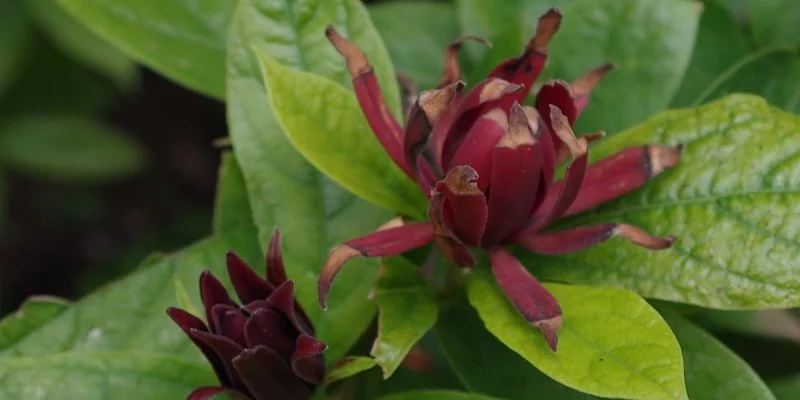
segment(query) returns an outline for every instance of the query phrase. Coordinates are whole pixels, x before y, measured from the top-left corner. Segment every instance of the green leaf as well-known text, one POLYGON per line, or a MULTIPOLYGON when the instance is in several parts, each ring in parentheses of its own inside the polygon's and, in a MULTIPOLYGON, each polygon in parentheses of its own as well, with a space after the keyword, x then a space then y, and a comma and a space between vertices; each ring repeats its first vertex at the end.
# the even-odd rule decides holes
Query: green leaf
POLYGON ((795 400, 800 397, 800 375, 772 382, 770 386, 777 400, 795 400))
POLYGON ((219 98, 224 96, 226 36, 231 16, 237 1, 227 0, 57 0, 62 7, 97 35, 115 45, 131 57, 170 78, 199 92, 219 98))
POLYGON ((435 332, 449 365, 456 373, 465 389, 510 400, 530 400, 533 392, 536 398, 551 400, 581 400, 598 399, 593 396, 573 390, 551 379, 510 349, 501 343, 486 330, 477 314, 465 301, 461 301, 442 311, 435 328, 435 332))
POLYGON ((325 385, 351 377, 361 372, 371 369, 377 365, 373 358, 360 356, 350 356, 339 360, 333 365, 332 365, 325 378, 325 385))
POLYGON ((78 62, 83 64, 110 78, 122 89, 128 88, 135 82, 138 71, 134 62, 115 48, 89 31, 57 4, 57 0, 40 0, 27 2, 29 10, 47 36, 49 40, 78 62))
POLYGON ((54 318, 67 309, 69 305, 66 301, 53 297, 37 296, 30 298, 23 303, 19 310, 3 318, 0 322, 0 350, 4 350, 15 345, 18 341, 22 339, 29 333, 34 331, 54 318))
POLYGON ((322 312, 317 305, 316 281, 329 249, 345 240, 371 232, 390 217, 389 213, 357 198, 323 176, 292 147, 270 109, 257 59, 252 52, 253 46, 268 53, 283 65, 312 72, 344 84, 349 80, 345 64, 324 36, 325 25, 332 23, 367 53, 384 88, 384 95, 396 110, 399 98, 389 58, 362 4, 356 0, 301 0, 286 2, 271 0, 240 0, 231 29, 228 58, 227 98, 228 121, 236 155, 246 183, 260 242, 265 247, 275 225, 284 233, 284 255, 289 276, 295 281, 298 299, 313 320, 319 336, 330 346, 325 358, 335 360, 342 356, 368 325, 375 310, 375 303, 366 300, 378 268, 377 260, 353 260, 337 279, 332 291, 327 312, 322 312))
POLYGON ((215 378, 209 369, 166 356, 139 353, 135 351, 128 352, 103 352, 46 354, 30 357, 0 357, 0 373, 4 378, 4 382, 0 388, 0 395, 4 398, 34 400, 69 400, 73 399, 90 400, 121 399, 176 399, 183 398, 193 389, 213 382, 215 378))
POLYGON ((272 110, 279 122, 282 129, 297 150, 301 152, 316 168, 325 173, 345 188, 365 199, 384 208, 418 218, 423 218, 427 202, 417 185, 391 160, 371 129, 363 115, 353 92, 327 78, 311 73, 285 67, 266 53, 259 50, 257 56, 260 60, 272 110))
POLYGON ((748 3, 750 13, 749 15, 752 32, 755 39, 758 44, 763 46, 772 45, 789 45, 791 46, 800 44, 800 26, 797 22, 800 18, 800 3, 793 0, 773 0, 767 1, 753 0, 749 0, 748 3))
POLYGON ((383 371, 384 378, 389 379, 411 349, 436 322, 438 311, 435 297, 419 271, 418 267, 400 256, 384 259, 384 266, 377 282, 376 298, 379 309, 378 334, 372 349, 371 354, 383 371))
POLYGON ((590 105, 581 116, 576 127, 576 131, 594 131, 600 129, 613 134, 645 119, 654 113, 665 109, 678 89, 690 59, 698 25, 700 12, 696 2, 679 0, 575 0, 563 8, 564 19, 560 30, 550 45, 548 66, 544 73, 548 77, 570 80, 578 78, 590 69, 607 62, 615 63, 617 68, 609 73, 593 92, 590 105))
POLYGON ((790 112, 800 113, 800 55, 797 51, 781 49, 769 49, 746 56, 739 60, 728 68, 725 72, 712 81, 698 97, 695 104, 710 100, 714 100, 733 93, 750 93, 760 95, 772 104, 790 112))
POLYGON ((244 177, 235 157, 231 152, 224 152, 222 157, 218 180, 217 195, 214 207, 214 232, 228 232, 243 228, 255 232, 255 227, 252 220, 252 213, 247 194, 244 177))
POLYGON ((571 388, 597 396, 647 400, 668 399, 688 399, 684 381, 681 350, 675 337, 658 313, 641 298, 626 290, 608 287, 573 286, 556 284, 544 285, 558 299, 565 319, 559 333, 558 352, 549 349, 539 331, 525 320, 496 285, 487 271, 477 270, 469 274, 467 286, 469 301, 477 311, 489 331, 503 343, 553 379, 571 388))
POLYGON ((31 41, 31 35, 29 24, 28 17, 22 2, 17 0, 9 1, 8 0, 0 2, 0 95, 4 94, 13 81, 17 78, 18 73, 21 72, 31 41))
POLYGON ((54 47, 54 45, 40 37, 33 43, 31 58, 4 96, 0 96, 0 116, 10 116, 17 117, 21 114, 56 113, 62 114, 73 113, 95 113, 108 110, 115 105, 118 92, 113 83, 94 72, 78 64, 54 47))
POLYGON ((684 359, 686 384, 690 398, 695 399, 712 400, 716 399, 723 400, 775 400, 774 396, 751 367, 732 351, 707 332, 699 328, 675 312, 667 310, 661 313, 674 332, 680 344, 684 359))
POLYGON ((445 390, 428 390, 426 391, 415 391, 399 393, 381 397, 380 400, 500 400, 498 399, 478 394, 445 390))
POLYGON ((70 181, 95 182, 113 180, 131 175, 141 170, 145 165, 146 157, 140 144, 122 132, 93 119, 77 116, 40 115, 3 121, 0 127, 0 158, 11 167, 32 175, 50 179, 70 181))
POLYGON ((671 249, 659 251, 645 250, 619 238, 580 252, 557 257, 538 256, 528 252, 519 253, 538 278, 587 284, 608 284, 626 287, 642 296, 721 309, 752 309, 800 306, 800 277, 797 273, 797 252, 800 245, 800 215, 797 208, 800 179, 800 134, 798 118, 772 107, 756 96, 736 95, 694 109, 669 111, 654 117, 645 123, 598 143, 590 152, 595 160, 612 154, 626 147, 654 143, 685 144, 679 165, 659 176, 643 188, 595 210, 567 221, 561 226, 591 224, 603 221, 628 222, 657 235, 674 234, 679 239, 671 249))
POLYGON ((697 36, 691 60, 679 89, 672 101, 672 107, 695 105, 699 103, 698 97, 708 85, 740 59, 748 54, 749 50, 748 40, 742 28, 727 9, 715 2, 706 2, 700 19, 697 36))
POLYGON ((421 89, 434 88, 441 77, 445 50, 451 41, 460 35, 455 15, 456 9, 451 3, 413 0, 397 2, 382 2, 372 5, 368 9, 373 22, 384 40, 396 70, 413 78, 421 89))

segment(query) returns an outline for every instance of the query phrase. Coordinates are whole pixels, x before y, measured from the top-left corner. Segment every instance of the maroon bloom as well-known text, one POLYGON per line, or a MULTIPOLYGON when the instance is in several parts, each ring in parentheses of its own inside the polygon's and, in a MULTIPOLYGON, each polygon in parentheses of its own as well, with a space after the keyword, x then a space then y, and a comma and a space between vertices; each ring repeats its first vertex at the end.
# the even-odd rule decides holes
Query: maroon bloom
POLYGON ((264 400, 280 399, 295 400, 307 400, 324 378, 325 366, 322 354, 327 346, 314 337, 314 330, 308 318, 294 298, 293 282, 287 279, 280 249, 280 233, 276 230, 270 244, 267 260, 267 279, 262 279, 240 258, 232 252, 227 253, 227 268, 231 282, 242 305, 237 304, 218 280, 208 270, 200 276, 200 291, 208 325, 199 318, 181 309, 169 308, 166 312, 203 353, 211 364, 220 382, 220 387, 200 387, 188 395, 187 400, 199 400, 208 399, 220 393, 227 393, 234 398, 264 400))
POLYGON ((554 255, 577 251, 618 236, 649 249, 663 249, 671 246, 675 238, 653 236, 634 226, 618 223, 584 226, 553 232, 544 230, 560 218, 584 211, 637 189, 650 179, 678 162, 680 150, 659 145, 632 147, 588 166, 588 143, 603 136, 602 132, 576 136, 571 128, 588 103, 591 90, 612 67, 608 64, 598 67, 572 83, 556 80, 545 83, 536 95, 533 106, 522 105, 546 61, 548 44, 560 26, 561 14, 552 8, 539 19, 535 34, 520 56, 504 61, 490 72, 487 78, 462 95, 457 52, 464 38, 454 41, 446 53, 444 74, 437 89, 422 92, 409 110, 405 129, 392 117, 381 95, 375 75, 363 52, 329 28, 325 34, 346 60, 358 100, 369 124, 392 159, 411 178, 417 182, 430 201, 427 222, 394 222, 374 233, 345 242, 330 253, 318 284, 320 304, 324 307, 333 279, 346 261, 355 256, 378 257, 399 254, 432 242, 456 264, 467 267, 476 262, 469 248, 486 248, 498 284, 527 321, 541 329, 549 346, 555 351, 562 313, 556 300, 503 245, 514 244, 540 254, 554 255), (554 180, 558 164, 568 162, 563 180, 554 180))

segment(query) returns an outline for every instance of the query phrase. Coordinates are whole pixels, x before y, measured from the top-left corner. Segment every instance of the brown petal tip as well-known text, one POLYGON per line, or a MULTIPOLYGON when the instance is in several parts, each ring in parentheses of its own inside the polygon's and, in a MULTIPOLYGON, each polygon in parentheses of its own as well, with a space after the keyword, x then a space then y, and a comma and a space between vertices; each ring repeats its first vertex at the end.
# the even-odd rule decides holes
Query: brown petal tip
POLYGON ((430 121, 435 121, 441 114, 451 103, 457 94, 465 87, 465 83, 459 80, 438 89, 423 91, 419 96, 417 103, 430 121))
POLYGON ((476 170, 469 166, 464 165, 460 166, 457 166, 451 169, 444 178, 444 181, 447 186, 453 193, 458 195, 465 194, 472 194, 481 193, 477 187, 477 184, 479 176, 476 170))
POLYGON ((562 325, 563 319, 562 315, 559 315, 552 318, 539 321, 535 322, 533 325, 540 329, 547 343, 549 348, 553 351, 557 351, 558 341, 558 331, 562 325))
POLYGON ((512 105, 509 120, 509 126, 507 134, 498 142, 497 146, 515 149, 524 145, 531 145, 535 144, 534 132, 538 130, 533 124, 538 124, 538 119, 530 122, 528 115, 520 104, 516 102, 512 105))
POLYGON ((646 248, 656 250, 667 249, 673 246, 677 239, 675 236, 671 235, 664 237, 660 237, 650 234, 638 227, 627 224, 618 224, 614 229, 614 234, 624 237, 633 243, 646 248))
POLYGON ((336 277, 346 262, 353 258, 364 255, 359 250, 344 244, 342 244, 333 249, 329 254, 321 272, 318 282, 318 303, 322 309, 327 309, 327 299, 329 295, 331 287, 336 277))
POLYGON ((504 96, 510 94, 515 93, 523 89, 524 86, 512 83, 502 79, 496 78, 491 78, 483 87, 479 95, 479 102, 483 103, 500 99, 504 96))
POLYGON ((340 54, 345 58, 350 75, 354 78, 361 76, 369 72, 372 68, 367 59, 365 54, 356 46, 351 42, 346 39, 339 34, 332 25, 327 25, 325 32, 326 36, 340 54))
POLYGON ((577 138, 574 133, 567 118, 557 106, 550 104, 550 116, 552 125, 556 135, 559 137, 569 150, 574 159, 586 154, 588 150, 588 145, 587 140, 583 137, 577 138))
POLYGON ((488 47, 492 47, 493 46, 491 42, 479 36, 473 35, 464 35, 457 38, 450 43, 448 47, 448 51, 458 51, 463 43, 469 40, 477 42, 488 47))
POLYGON ((573 92, 577 96, 586 95, 590 93, 608 72, 616 67, 614 63, 607 63, 591 70, 581 77, 572 82, 570 86, 573 92))
POLYGON ((559 29, 562 19, 562 15, 557 8, 551 8, 546 13, 539 17, 535 35, 530 41, 527 46, 527 48, 543 54, 547 53, 548 44, 552 38, 559 29))
POLYGON ((650 176, 652 177, 658 175, 666 169, 673 167, 678 164, 682 150, 682 145, 671 147, 660 145, 647 145, 647 152, 649 160, 650 170, 650 176))

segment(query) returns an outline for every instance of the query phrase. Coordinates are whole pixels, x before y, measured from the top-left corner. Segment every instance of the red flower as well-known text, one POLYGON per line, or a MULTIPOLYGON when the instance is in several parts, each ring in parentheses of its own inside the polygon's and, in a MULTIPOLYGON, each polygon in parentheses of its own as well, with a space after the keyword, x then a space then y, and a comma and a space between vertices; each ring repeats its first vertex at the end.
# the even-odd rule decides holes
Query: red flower
POLYGON ((322 381, 326 369, 322 354, 327 346, 314 337, 314 331, 310 321, 294 298, 292 281, 287 279, 280 250, 280 233, 275 231, 269 249, 267 260, 267 279, 260 278, 245 262, 232 252, 227 253, 227 268, 230 279, 242 306, 231 299, 222 284, 208 271, 200 275, 200 291, 208 324, 182 309, 170 308, 166 312, 200 349, 213 367, 221 386, 199 388, 188 395, 187 400, 204 400, 224 392, 235 398, 262 400, 280 399, 295 400, 307 400, 322 381))
POLYGON ((387 226, 375 233, 346 242, 331 252, 319 281, 319 300, 323 308, 334 277, 346 261, 354 256, 377 257, 396 255, 432 242, 450 259, 463 267, 476 263, 469 247, 485 248, 488 252, 496 280, 511 301, 529 322, 541 329, 550 347, 555 351, 562 313, 558 303, 503 245, 514 244, 538 253, 552 255, 581 250, 616 236, 622 236, 636 244, 653 249, 669 248, 675 239, 655 237, 634 226, 614 223, 585 226, 554 232, 542 231, 557 219, 584 211, 634 190, 678 161, 680 149, 654 145, 628 148, 588 167, 588 142, 603 136, 602 132, 576 137, 571 128, 588 103, 591 90, 611 68, 610 63, 595 69, 571 84, 558 80, 547 82, 537 93, 534 107, 521 105, 544 66, 549 41, 559 28, 562 15, 552 8, 539 19, 536 33, 520 56, 505 61, 492 70, 487 78, 463 95, 456 54, 464 38, 455 41, 447 51, 444 75, 437 89, 422 92, 408 113, 408 121, 405 130, 393 118, 383 100, 371 66, 361 51, 330 28, 326 32, 329 39, 346 60, 360 105, 372 129, 395 163, 418 184, 430 200, 428 212, 429 221, 387 226), (555 181, 554 177, 558 164, 570 159, 564 179, 555 181))

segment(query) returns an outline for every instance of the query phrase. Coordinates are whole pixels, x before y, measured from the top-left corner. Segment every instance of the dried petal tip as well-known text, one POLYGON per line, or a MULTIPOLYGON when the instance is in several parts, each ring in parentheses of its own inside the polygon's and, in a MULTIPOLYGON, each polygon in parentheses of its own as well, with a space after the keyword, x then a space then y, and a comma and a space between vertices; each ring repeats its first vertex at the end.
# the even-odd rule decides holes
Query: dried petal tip
POLYGON ((662 238, 648 233, 642 229, 632 225, 626 224, 617 224, 614 229, 613 234, 624 237, 633 243, 646 248, 657 250, 670 248, 677 240, 677 238, 671 235, 662 238))
POLYGON ((509 126, 508 133, 498 142, 497 146, 515 149, 524 145, 531 145, 535 144, 534 132, 537 132, 538 119, 530 121, 528 115, 520 104, 516 102, 512 105, 509 120, 509 126))
POLYGON ((361 252, 347 245, 342 244, 333 249, 329 254, 321 272, 318 282, 318 300, 319 306, 323 309, 327 309, 327 299, 329 295, 332 284, 338 274, 345 263, 351 259, 360 256, 364 256, 361 252))
POLYGON ((561 315, 555 317, 550 319, 544 320, 534 323, 535 326, 540 329, 547 343, 549 348, 553 351, 557 351, 558 339, 558 331, 562 324, 563 319, 561 315))
POLYGON ((535 36, 531 39, 526 48, 543 54, 547 54, 547 48, 550 41, 555 34, 559 29, 561 22, 562 16, 557 8, 551 8, 538 19, 535 36))
POLYGON ((570 86, 573 92, 576 97, 581 96, 588 95, 609 71, 615 68, 614 63, 607 63, 591 70, 581 77, 572 82, 570 86))
POLYGON ((439 89, 423 91, 419 96, 417 103, 428 119, 431 123, 437 119, 451 103, 457 94, 465 87, 465 82, 458 80, 439 89))
POLYGON ((451 42, 446 51, 444 61, 444 71, 437 87, 441 88, 451 83, 461 79, 461 69, 458 60, 458 53, 463 43, 467 40, 472 40, 483 44, 491 48, 491 43, 480 37, 476 36, 466 35, 458 38, 451 42))
POLYGON ((525 86, 512 83, 502 79, 496 78, 490 78, 481 89, 479 96, 479 103, 484 103, 500 99, 506 95, 518 92, 525 86))
POLYGON ((328 39, 342 56, 345 58, 350 75, 354 78, 368 73, 372 68, 367 59, 364 53, 353 44, 344 38, 334 29, 332 25, 328 25, 326 28, 325 33, 328 39))
POLYGON ((456 194, 466 194, 474 192, 477 188, 477 183, 479 176, 476 170, 469 166, 463 165, 465 166, 457 166, 451 169, 446 175, 444 180, 448 188, 456 194))
POLYGON ((588 144, 585 138, 577 138, 572 130, 568 119, 557 106, 550 104, 550 116, 553 129, 557 135, 568 148, 573 158, 577 158, 586 154, 588 150, 588 144))
POLYGON ((664 171, 665 169, 673 167, 678 163, 682 150, 682 145, 675 147, 669 147, 661 145, 650 145, 646 147, 649 160, 650 170, 649 176, 652 177, 657 175, 664 171))

